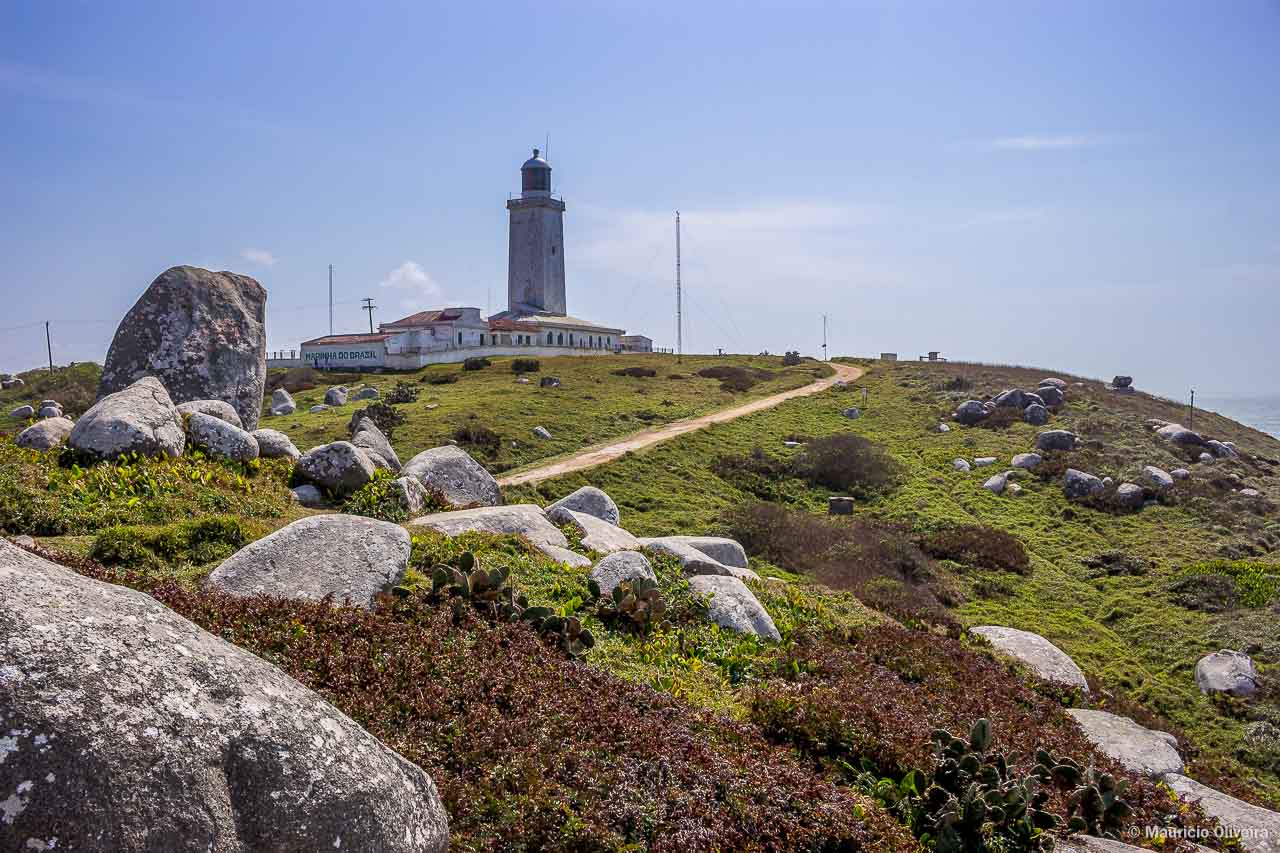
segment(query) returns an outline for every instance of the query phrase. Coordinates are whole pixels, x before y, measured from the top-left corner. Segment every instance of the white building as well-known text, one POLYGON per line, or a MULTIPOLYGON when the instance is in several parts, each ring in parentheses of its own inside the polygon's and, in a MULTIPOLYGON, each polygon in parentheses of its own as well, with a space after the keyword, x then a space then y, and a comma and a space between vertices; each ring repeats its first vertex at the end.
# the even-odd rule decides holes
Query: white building
POLYGON ((648 353, 653 352, 653 340, 643 335, 624 335, 619 336, 620 349, 624 352, 648 353))
POLYGON ((563 228, 564 201, 551 195, 551 168, 535 148, 534 155, 522 165, 522 196, 508 200, 509 223, 508 309, 485 319, 479 308, 463 307, 421 311, 395 321, 381 324, 377 333, 324 336, 302 343, 302 362, 324 369, 415 369, 429 364, 461 361, 469 357, 514 355, 537 356, 605 354, 624 350, 623 329, 592 322, 567 314, 564 263, 563 228))

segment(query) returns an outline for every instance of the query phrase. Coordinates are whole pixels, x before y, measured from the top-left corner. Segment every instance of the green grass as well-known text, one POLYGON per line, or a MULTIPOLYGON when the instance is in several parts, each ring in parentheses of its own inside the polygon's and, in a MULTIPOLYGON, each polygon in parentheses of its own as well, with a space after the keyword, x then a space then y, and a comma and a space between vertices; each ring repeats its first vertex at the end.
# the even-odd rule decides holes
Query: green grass
POLYGON ((0 434, 15 433, 27 426, 32 421, 17 421, 9 418, 9 412, 23 405, 31 405, 35 410, 43 399, 53 399, 61 404, 66 415, 75 419, 94 403, 102 367, 94 363, 87 362, 58 368, 52 374, 46 369, 39 369, 17 374, 26 384, 22 387, 0 391, 0 434))

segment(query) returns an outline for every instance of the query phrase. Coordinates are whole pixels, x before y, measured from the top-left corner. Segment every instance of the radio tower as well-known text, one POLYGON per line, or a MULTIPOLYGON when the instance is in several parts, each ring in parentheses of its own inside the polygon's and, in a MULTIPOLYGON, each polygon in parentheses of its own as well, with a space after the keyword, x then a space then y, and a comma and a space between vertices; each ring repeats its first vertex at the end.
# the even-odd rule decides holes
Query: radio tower
POLYGON ((681 264, 680 221, 680 213, 676 210, 676 290, 677 302, 676 309, 677 331, 677 347, 678 363, 682 362, 683 347, 682 342, 682 297, 681 264))

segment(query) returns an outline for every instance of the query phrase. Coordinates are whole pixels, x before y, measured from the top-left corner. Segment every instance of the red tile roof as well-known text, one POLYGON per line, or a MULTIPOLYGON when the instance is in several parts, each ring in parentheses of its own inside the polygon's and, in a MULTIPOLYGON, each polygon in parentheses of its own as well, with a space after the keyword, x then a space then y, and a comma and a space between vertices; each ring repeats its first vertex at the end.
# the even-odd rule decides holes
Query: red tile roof
POLYGON ((459 319, 462 315, 459 309, 442 309, 419 312, 389 323, 382 323, 382 327, 416 327, 428 325, 435 322, 445 322, 459 319))
POLYGON ((311 345, 341 345, 382 342, 389 338, 392 334, 378 334, 345 334, 325 336, 303 342, 302 346, 311 345))
POLYGON ((490 320, 487 327, 492 331, 516 331, 539 332, 541 328, 536 324, 504 319, 490 320))

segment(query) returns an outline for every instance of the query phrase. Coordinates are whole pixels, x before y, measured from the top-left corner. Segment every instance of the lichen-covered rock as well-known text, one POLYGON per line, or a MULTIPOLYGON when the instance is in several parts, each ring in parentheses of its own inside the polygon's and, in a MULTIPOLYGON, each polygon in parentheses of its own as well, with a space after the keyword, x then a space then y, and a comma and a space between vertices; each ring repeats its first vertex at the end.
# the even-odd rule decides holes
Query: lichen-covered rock
POLYGON ((253 278, 229 272, 216 272, 189 266, 172 267, 156 278, 119 324, 108 352, 98 391, 99 399, 126 388, 143 376, 157 376, 174 401, 223 400, 230 402, 240 416, 241 426, 251 431, 257 427, 266 378, 265 291, 253 278))
POLYGON ((199 448, 209 455, 241 462, 246 462, 259 457, 259 446, 256 439, 249 433, 229 422, 202 412, 195 412, 187 418, 187 429, 191 445, 199 448))
POLYGON ((552 439, 552 433, 544 426, 539 425, 533 428, 532 432, 534 436, 540 439, 547 440, 552 439))
POLYGON ((1166 733, 1148 729, 1127 718, 1103 711, 1074 708, 1067 710, 1099 750, 1133 772, 1159 779, 1171 773, 1181 773, 1185 765, 1176 750, 1176 738, 1166 733))
POLYGON ((122 390, 111 393, 97 401, 78 421, 68 437, 68 444, 81 453, 99 459, 113 459, 125 453, 136 452, 146 456, 180 456, 185 448, 185 432, 177 410, 163 385, 155 377, 144 377, 122 390))
POLYGON ((272 392, 272 397, 270 411, 273 416, 281 416, 294 413, 297 407, 295 402, 287 390, 283 388, 279 388, 272 392))
POLYGON ((64 443, 74 427, 74 423, 69 419, 62 417, 41 420, 20 432, 15 441, 16 445, 23 448, 42 451, 51 449, 64 443))
POLYGON ((399 473, 402 466, 398 456, 388 440, 370 417, 360 417, 353 430, 351 443, 363 450, 377 468, 399 473))
POLYGON ((385 853, 436 853, 448 847, 447 815, 431 779, 317 695, 262 659, 208 633, 141 592, 89 579, 0 541, 0 711, 5 737, 0 738, 0 850, 69 850, 91 853, 252 853, 256 851, 376 850, 385 853))
POLYGON ((1042 451, 1069 451, 1075 449, 1077 438, 1075 434, 1066 430, 1049 430, 1039 433, 1035 442, 1035 449, 1042 451))
POLYGON ((995 397, 993 401, 997 408, 1011 408, 1023 410, 1032 402, 1027 399, 1028 395, 1024 391, 1017 389, 1010 389, 1002 392, 995 397))
POLYGON ((495 506, 501 503, 501 492, 496 480, 477 462, 462 449, 455 446, 444 446, 423 451, 412 458, 401 470, 403 474, 417 478, 428 491, 438 495, 450 505, 455 507, 484 506, 495 506))
POLYGON ((1156 430, 1156 436, 1177 445, 1189 447, 1197 447, 1206 445, 1206 441, 1200 434, 1175 423, 1171 423, 1156 430))
POLYGON ((1014 456, 1011 461, 1012 467, 1028 470, 1032 470, 1042 463, 1043 457, 1037 453, 1022 453, 1014 456))
POLYGON ((653 537, 638 539, 642 546, 676 558, 687 575, 707 575, 730 576, 742 579, 759 580, 759 576, 747 567, 728 565, 683 541, 681 537, 653 537))
POLYGON ((769 614, 747 586, 739 578, 720 575, 698 575, 689 579, 690 588, 695 593, 709 597, 708 616, 710 620, 723 628, 773 641, 780 641, 781 636, 769 614))
POLYGON ((953 414, 953 419, 965 426, 972 426, 989 417, 989 412, 982 402, 977 400, 970 400, 961 404, 953 414))
POLYGON ((639 541, 627 531, 586 513, 577 512, 564 507, 557 507, 546 513, 555 524, 572 526, 580 534, 582 546, 586 549, 605 554, 623 551, 633 551, 642 547, 639 541))
POLYGON ((19 420, 23 420, 31 418, 35 416, 35 411, 33 407, 29 405, 22 405, 14 409, 9 413, 11 418, 19 420))
POLYGON ((1060 388, 1052 386, 1045 386, 1040 388, 1036 392, 1043 402, 1044 406, 1050 409, 1056 409, 1063 405, 1065 401, 1065 394, 1060 388))
POLYGON ((1131 509, 1137 509, 1142 507, 1145 501, 1145 492, 1143 488, 1135 484, 1126 482, 1117 487, 1116 496, 1116 501, 1119 506, 1131 509))
POLYGON ((967 472, 971 471, 971 465, 966 459, 958 458, 953 460, 952 464, 954 470, 962 472, 967 472))
POLYGON ((596 564, 590 574, 590 578, 596 582, 599 587, 602 596, 608 597, 621 581, 645 578, 656 582, 657 578, 648 560, 643 554, 633 551, 621 551, 607 555, 596 564))
POLYGON ((286 458, 296 460, 302 455, 298 449, 287 435, 277 430, 264 428, 256 430, 251 434, 258 444, 260 458, 286 458))
POLYGON ((1239 458, 1239 454, 1234 445, 1228 442, 1223 442, 1215 440, 1207 440, 1205 443, 1206 448, 1215 458, 1222 459, 1232 459, 1239 458))
POLYGON ((997 457, 978 457, 973 460, 973 467, 977 468, 993 466, 999 461, 997 457))
POLYGON ((1036 403, 1032 403, 1025 408, 1023 412, 1023 420, 1031 425, 1040 426, 1047 424, 1049 420, 1049 411, 1044 405, 1036 403))
POLYGON ((354 400, 375 400, 380 398, 380 391, 375 387, 367 386, 358 390, 354 396, 354 400))
POLYGON ((309 484, 303 484, 291 489, 293 497, 300 505, 310 508, 323 508, 327 506, 327 502, 323 493, 315 485, 309 484))
POLYGON ((1157 491, 1164 491, 1170 488, 1174 485, 1174 477, 1169 473, 1155 466, 1148 465, 1144 467, 1143 471, 1144 475, 1151 487, 1157 491))
POLYGON ((416 478, 403 476, 394 480, 391 485, 401 507, 410 515, 422 512, 426 504, 428 496, 426 490, 416 478))
MULTIPOLYGON (((565 554, 574 554, 568 547, 569 543, 563 532, 549 520, 544 510, 533 504, 481 507, 426 515, 412 520, 408 525, 426 527, 451 537, 467 532, 480 532, 498 535, 517 535, 523 537, 545 554, 560 561, 580 564, 579 560, 568 558, 565 554)), ((591 560, 575 555, 589 565, 591 560)))
POLYGON ((42 405, 38 413, 38 417, 43 419, 52 418, 58 418, 63 417, 63 411, 59 406, 53 405, 42 405))
POLYGON ((1064 481, 1064 493, 1068 499, 1076 500, 1099 495, 1105 490, 1106 486, 1103 481, 1094 475, 1075 469, 1070 468, 1065 472, 1064 481))
POLYGON ((1191 472, 1185 468, 1179 468, 1169 472, 1170 476, 1175 480, 1185 480, 1191 478, 1191 472))
POLYGON ((217 418, 242 429, 243 425, 240 417, 234 407, 222 400, 196 400, 177 404, 179 415, 188 416, 198 412, 217 418))
POLYGON ((691 547, 727 566, 738 568, 748 569, 749 563, 744 547, 738 542, 732 538, 713 536, 685 535, 674 535, 662 537, 665 541, 682 543, 691 547))
POLYGON ((548 506, 548 512, 560 507, 588 514, 614 525, 620 525, 620 512, 616 504, 608 494, 596 487, 584 486, 548 506))
POLYGON ((364 451, 345 441, 339 441, 313 448, 300 457, 296 465, 296 471, 306 479, 339 495, 351 494, 371 480, 376 468, 364 451))
POLYGON ((332 407, 342 406, 347 403, 348 397, 348 389, 344 386, 337 386, 327 390, 324 399, 324 405, 332 407))
POLYGON ((995 474, 983 483, 983 488, 988 491, 998 495, 1004 492, 1008 483, 1008 472, 995 474))
POLYGON ((1041 678, 1088 692, 1087 682, 1081 670, 1068 655, 1041 635, 1022 630, 999 626, 980 626, 971 629, 971 633, 984 637, 997 649, 1025 664, 1041 678))
POLYGON ((322 412, 327 411, 330 407, 325 404, 318 404, 310 407, 308 411, 313 414, 322 412))
POLYGON ((404 577, 410 554, 410 536, 404 528, 386 521, 345 514, 326 514, 302 518, 241 549, 218 566, 208 577, 207 585, 238 595, 268 595, 319 601, 330 595, 335 604, 346 603, 368 609, 373 607, 377 595, 387 591, 404 577))
POLYGON ((1239 836, 1241 847, 1247 853, 1280 853, 1280 814, 1235 798, 1211 788, 1176 772, 1165 777, 1163 781, 1176 793, 1185 800, 1198 802, 1206 814, 1219 820, 1220 824, 1239 836))
POLYGON ((1195 669, 1195 681, 1202 693, 1211 694, 1220 693, 1238 697, 1249 697, 1258 689, 1258 675, 1252 660, 1247 654, 1225 649, 1200 658, 1195 669))

